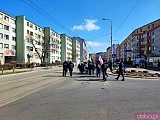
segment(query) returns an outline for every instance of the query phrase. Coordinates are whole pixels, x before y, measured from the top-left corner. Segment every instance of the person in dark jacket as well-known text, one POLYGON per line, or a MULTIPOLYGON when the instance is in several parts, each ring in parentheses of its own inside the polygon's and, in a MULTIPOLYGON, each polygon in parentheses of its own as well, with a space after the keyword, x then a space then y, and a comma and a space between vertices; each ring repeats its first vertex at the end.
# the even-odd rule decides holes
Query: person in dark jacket
POLYGON ((65 61, 63 63, 63 76, 66 76, 67 71, 68 67, 68 63, 69 62, 65 61))
POLYGON ((71 60, 68 64, 69 72, 70 72, 70 76, 72 76, 73 69, 74 67, 74 65, 71 60))
POLYGON ((88 61, 88 65, 89 75, 91 75, 92 63, 89 59, 88 61))
POLYGON ((99 77, 100 79, 101 75, 101 68, 100 61, 97 61, 96 66, 96 73, 97 77, 99 77))
POLYGON ((120 76, 121 74, 122 76, 122 81, 124 81, 123 66, 123 63, 121 59, 119 63, 118 74, 117 78, 114 79, 118 80, 120 76))
POLYGON ((108 66, 107 62, 104 62, 101 67, 103 75, 103 80, 106 81, 106 75, 108 78, 107 70, 108 66))

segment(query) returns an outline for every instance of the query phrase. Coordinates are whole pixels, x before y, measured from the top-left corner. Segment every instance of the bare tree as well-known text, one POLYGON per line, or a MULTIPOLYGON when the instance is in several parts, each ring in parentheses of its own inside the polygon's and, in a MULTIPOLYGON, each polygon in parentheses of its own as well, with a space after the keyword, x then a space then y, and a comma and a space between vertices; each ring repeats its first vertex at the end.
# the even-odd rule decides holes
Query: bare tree
POLYGON ((43 41, 41 42, 40 40, 38 43, 39 46, 40 44, 41 48, 39 47, 40 48, 36 47, 36 42, 37 40, 32 37, 34 36, 30 36, 30 35, 25 38, 27 38, 31 40, 32 42, 31 43, 40 60, 41 60, 41 63, 44 63, 45 62, 45 58, 47 58, 49 54, 48 52, 50 51, 50 47, 52 43, 50 41, 50 36, 48 37, 44 37, 43 41))

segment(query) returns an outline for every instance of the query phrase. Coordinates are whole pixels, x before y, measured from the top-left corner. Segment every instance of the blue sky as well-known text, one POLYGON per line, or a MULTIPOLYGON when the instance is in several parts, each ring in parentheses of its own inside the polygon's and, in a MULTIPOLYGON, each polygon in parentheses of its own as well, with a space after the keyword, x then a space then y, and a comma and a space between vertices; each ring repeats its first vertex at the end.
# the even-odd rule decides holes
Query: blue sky
POLYGON ((105 22, 102 18, 106 18, 112 20, 113 38, 113 43, 121 43, 133 30, 142 26, 158 19, 160 19, 160 0, 2 0, 0 6, 0 10, 4 11, 13 16, 25 15, 27 19, 42 27, 46 27, 50 26, 53 30, 60 34, 64 33, 71 37, 76 36, 80 37, 85 39, 87 46, 87 48, 90 53, 101 52, 105 52, 106 48, 110 46, 110 25, 111 27, 110 21, 106 20, 105 22))

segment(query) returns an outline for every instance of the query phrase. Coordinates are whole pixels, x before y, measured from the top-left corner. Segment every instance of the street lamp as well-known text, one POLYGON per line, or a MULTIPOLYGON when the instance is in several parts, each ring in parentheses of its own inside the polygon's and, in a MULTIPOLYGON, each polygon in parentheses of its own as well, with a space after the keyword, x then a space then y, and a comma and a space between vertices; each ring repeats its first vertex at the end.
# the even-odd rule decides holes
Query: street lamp
POLYGON ((113 52, 112 49, 112 21, 109 19, 104 18, 101 20, 109 20, 111 24, 110 31, 111 29, 111 39, 110 37, 111 41, 110 39, 111 43, 111 57, 112 67, 113 69, 113 63, 112 52, 113 52))

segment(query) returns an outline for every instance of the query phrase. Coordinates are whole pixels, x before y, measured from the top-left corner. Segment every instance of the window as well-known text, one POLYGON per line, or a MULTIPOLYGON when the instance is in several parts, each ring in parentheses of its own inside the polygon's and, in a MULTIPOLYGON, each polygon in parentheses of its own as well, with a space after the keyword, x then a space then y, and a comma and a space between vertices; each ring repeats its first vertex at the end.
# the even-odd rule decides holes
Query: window
POLYGON ((151 36, 151 33, 148 33, 148 36, 151 36))
POLYGON ((12 45, 12 48, 10 49, 15 50, 15 45, 12 45))
POLYGON ((39 40, 41 37, 39 34, 38 36, 39 40))
POLYGON ((3 14, 0 14, 0 18, 3 19, 3 14))
POLYGON ((27 34, 29 34, 29 30, 27 30, 27 34))
POLYGON ((27 22, 27 26, 29 26, 29 22, 27 22))
POLYGON ((0 58, 3 58, 3 53, 0 53, 0 58))
POLYGON ((10 19, 10 23, 13 23, 14 25, 15 21, 14 19, 10 19))
POLYGON ((33 47, 30 47, 30 51, 33 51, 33 47))
POLYGON ((143 30, 143 34, 147 34, 147 33, 146 29, 144 32, 143 30))
POLYGON ((30 35, 33 36, 33 32, 30 31, 30 35))
POLYGON ((149 43, 151 43, 151 40, 148 40, 149 43))
POLYGON ((4 24, 4 29, 9 31, 9 26, 5 25, 4 24))
POLYGON ((152 31, 152 35, 155 35, 155 31, 152 31))
POLYGON ((155 50, 155 48, 157 47, 153 46, 153 50, 155 50))
POLYGON ((4 24, 0 23, 0 29, 3 29, 3 25, 4 24))
POLYGON ((4 19, 5 20, 8 22, 9 22, 9 17, 5 16, 4 19))
POLYGON ((5 39, 9 40, 9 35, 4 34, 4 39, 5 39))
POLYGON ((144 41, 147 41, 147 37, 146 38, 145 36, 144 41))
POLYGON ((153 43, 155 43, 155 39, 153 37, 152 42, 153 43))
POLYGON ((142 32, 142 29, 140 29, 140 32, 142 32))
POLYGON ((13 37, 12 35, 12 40, 15 41, 16 41, 16 37, 13 37))
POLYGON ((12 32, 14 32, 15 34, 16 30, 15 28, 14 28, 12 28, 12 32))
POLYGON ((30 28, 33 28, 33 24, 30 24, 30 28))
POLYGON ((149 52, 151 49, 151 47, 149 47, 149 52))
POLYGON ((3 43, 0 43, 0 48, 3 48, 3 43))
POLYGON ((3 35, 4 34, 0 33, 0 39, 3 39, 3 35))
POLYGON ((35 26, 35 30, 37 30, 37 26, 35 26))
POLYGON ((148 25, 148 29, 150 29, 150 25, 148 25))
POLYGON ((27 37, 26 42, 29 43, 29 38, 28 39, 27 37))
POLYGON ((4 44, 4 48, 8 48, 7 49, 9 48, 9 44, 4 44))
POLYGON ((152 27, 152 28, 156 26, 155 25, 153 22, 152 27))

